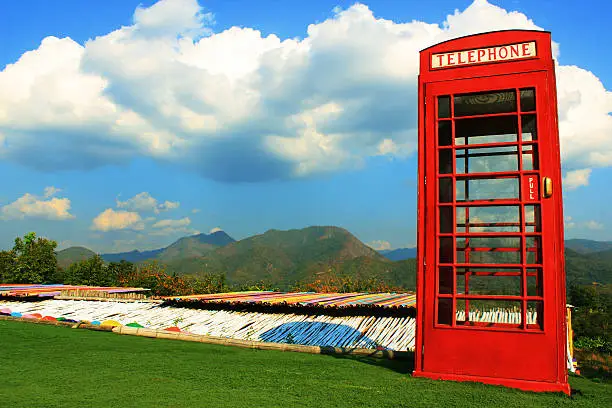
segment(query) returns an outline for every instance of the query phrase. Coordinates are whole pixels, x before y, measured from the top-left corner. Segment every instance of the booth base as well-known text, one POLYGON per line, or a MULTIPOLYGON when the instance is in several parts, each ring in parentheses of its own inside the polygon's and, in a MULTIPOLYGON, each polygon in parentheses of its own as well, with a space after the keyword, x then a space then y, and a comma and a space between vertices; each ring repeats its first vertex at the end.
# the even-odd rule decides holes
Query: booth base
POLYGON ((418 377, 436 380, 445 380, 463 382, 476 382, 493 385, 497 385, 519 389, 524 391, 543 392, 562 392, 570 396, 571 392, 569 383, 555 383, 540 381, 534 381, 514 379, 476 376, 429 372, 415 370, 412 374, 413 377, 418 377))

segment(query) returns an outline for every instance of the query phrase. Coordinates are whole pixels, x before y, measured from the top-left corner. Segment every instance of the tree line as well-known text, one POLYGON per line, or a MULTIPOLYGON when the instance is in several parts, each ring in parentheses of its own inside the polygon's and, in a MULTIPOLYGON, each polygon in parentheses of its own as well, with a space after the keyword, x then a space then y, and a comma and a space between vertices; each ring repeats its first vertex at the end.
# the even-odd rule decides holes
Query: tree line
MULTIPOLYGON (((76 285, 99 286, 141 287, 150 289, 152 295, 159 296, 186 295, 253 290, 279 290, 279 283, 265 280, 229 284, 224 273, 201 273, 196 276, 181 276, 167 271, 165 266, 155 261, 136 265, 126 261, 106 263, 98 254, 86 260, 73 263, 64 269, 58 265, 56 254, 57 242, 38 236, 33 231, 21 238, 16 238, 12 249, 0 252, 0 283, 31 284, 49 284, 54 283, 76 285)), ((325 278, 293 283, 289 290, 302 291, 331 292, 381 292, 403 290, 398 287, 393 287, 381 279, 375 278, 360 278, 337 274, 332 270, 325 278)))

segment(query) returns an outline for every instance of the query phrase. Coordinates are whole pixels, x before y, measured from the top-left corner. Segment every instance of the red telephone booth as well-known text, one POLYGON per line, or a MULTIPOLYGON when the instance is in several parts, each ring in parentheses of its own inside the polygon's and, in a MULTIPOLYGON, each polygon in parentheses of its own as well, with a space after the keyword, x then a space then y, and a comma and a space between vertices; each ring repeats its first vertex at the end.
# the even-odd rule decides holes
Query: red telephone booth
POLYGON ((489 383, 536 391, 569 391, 566 366, 565 289, 561 179, 555 76, 550 32, 511 30, 469 36, 444 42, 421 51, 419 86, 419 181, 418 214, 418 312, 414 375, 428 378, 489 383))

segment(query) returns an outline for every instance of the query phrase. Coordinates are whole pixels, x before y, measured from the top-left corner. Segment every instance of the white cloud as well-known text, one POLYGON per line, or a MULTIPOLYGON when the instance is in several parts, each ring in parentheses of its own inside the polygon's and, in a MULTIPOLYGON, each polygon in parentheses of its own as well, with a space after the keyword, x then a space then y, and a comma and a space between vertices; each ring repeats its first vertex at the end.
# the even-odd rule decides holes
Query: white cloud
MULTIPOLYGON (((142 192, 122 202, 118 197, 116 200, 116 206, 122 210, 116 210, 109 208, 102 212, 93 220, 92 229, 102 231, 122 230, 141 231, 152 229, 148 234, 158 236, 178 233, 193 234, 195 230, 186 227, 192 222, 187 216, 179 220, 167 219, 158 220, 153 216, 142 217, 141 213, 148 213, 152 212, 156 214, 178 208, 181 203, 166 200, 162 204, 148 192, 142 192)), ((130 244, 127 240, 117 240, 113 250, 130 244)))
POLYGON ((27 193, 20 197, 15 201, 0 208, 0 219, 6 220, 17 219, 21 220, 27 217, 38 218, 53 220, 66 220, 76 218, 69 211, 71 207, 71 201, 67 198, 52 198, 50 197, 61 190, 51 186, 45 188, 43 197, 37 196, 27 193))
POLYGON ((562 159, 574 167, 600 167, 612 165, 612 145, 611 141, 612 127, 612 92, 606 90, 602 83, 595 75, 590 72, 575 66, 556 66, 559 110, 559 125, 562 159))
POLYGON ((166 201, 162 204, 158 204, 158 200, 153 197, 147 192, 142 192, 125 201, 116 200, 116 204, 118 208, 122 208, 130 211, 141 212, 153 212, 157 214, 162 211, 166 211, 178 208, 181 204, 177 202, 166 201))
POLYGON ((170 35, 186 35, 194 37, 212 33, 205 25, 213 23, 213 17, 212 13, 203 13, 196 0, 162 0, 148 8, 138 7, 134 14, 134 22, 141 34, 150 35, 156 37, 170 35))
POLYGON ((174 228, 183 227, 191 224, 191 219, 190 221, 189 217, 184 217, 184 218, 176 220, 172 219, 167 219, 161 220, 152 225, 153 228, 174 228))
MULTIPOLYGON (((419 50, 436 43, 467 34, 510 28, 541 29, 524 14, 505 10, 481 0, 476 0, 466 10, 453 12, 442 24, 416 21, 398 23, 376 17, 366 5, 356 4, 345 10, 335 8, 333 17, 320 23, 309 25, 305 39, 281 39, 274 35, 263 37, 255 29, 234 27, 212 34, 213 15, 204 13, 195 0, 164 0, 150 7, 136 9, 133 24, 95 38, 81 45, 68 38, 45 37, 38 48, 26 53, 0 73, 0 157, 42 169, 89 168, 126 161, 136 156, 145 156, 188 167, 208 178, 224 181, 259 181, 268 179, 304 176, 361 167, 369 156, 405 157, 413 153, 416 142, 416 90, 419 50)), ((592 73, 575 66, 557 66, 561 144, 564 167, 581 169, 612 165, 612 115, 612 95, 592 73)), ((558 44, 553 44, 557 56, 558 44)))
MULTIPOLYGON (((505 9, 490 4, 485 0, 476 0, 463 12, 456 10, 453 15, 449 15, 443 25, 446 33, 450 35, 449 38, 453 38, 472 34, 476 33, 519 28, 526 29, 541 30, 542 28, 538 26, 524 14, 514 11, 506 11, 505 9)), ((559 45, 553 42, 553 55, 557 58, 559 54, 559 45)))
POLYGON ((53 196, 57 194, 57 193, 61 191, 62 190, 53 186, 49 186, 44 189, 44 198, 48 198, 53 196))
POLYGON ((202 210, 195 208, 190 211, 194 214, 195 214, 200 212, 202 210))
POLYGON ((582 229, 595 230, 600 230, 604 229, 604 225, 602 223, 592 220, 581 222, 576 223, 571 216, 564 216, 564 225, 565 229, 572 229, 577 227, 582 229))
POLYGON ((212 228, 209 232, 209 234, 212 234, 216 232, 223 231, 222 229, 218 227, 216 227, 212 228))
POLYGON ((165 202, 159 205, 158 210, 161 211, 166 211, 178 208, 180 206, 180 202, 176 201, 178 202, 165 201, 165 202))
POLYGON ((588 186, 589 182, 589 178, 592 170, 590 169, 581 169, 579 170, 568 171, 563 179, 563 185, 565 189, 569 190, 573 190, 581 186, 588 186))
POLYGON ((148 192, 142 192, 129 199, 125 201, 116 200, 116 204, 118 208, 122 208, 126 209, 130 211, 154 211, 157 207, 157 200, 151 196, 148 192))
POLYGON ((167 219, 161 220, 153 224, 152 227, 154 230, 149 234, 154 235, 168 235, 177 234, 181 233, 185 235, 191 235, 200 233, 198 231, 187 227, 192 224, 189 217, 185 217, 181 219, 167 219))
POLYGON ((382 155, 395 154, 398 150, 398 148, 395 142, 391 139, 385 139, 379 143, 378 148, 378 155, 382 155))
POLYGON ((108 208, 93 219, 92 229, 105 232, 116 230, 124 230, 128 229, 135 230, 140 230, 144 229, 144 225, 139 214, 135 212, 125 211, 120 210, 116 211, 111 208, 108 208))
POLYGON ((367 245, 372 248, 378 251, 384 250, 388 250, 392 249, 392 248, 391 244, 387 241, 381 240, 376 240, 369 242, 367 245))
POLYGON ((593 220, 590 220, 586 222, 585 221, 584 225, 587 229, 596 230, 601 230, 604 228, 603 224, 593 220))

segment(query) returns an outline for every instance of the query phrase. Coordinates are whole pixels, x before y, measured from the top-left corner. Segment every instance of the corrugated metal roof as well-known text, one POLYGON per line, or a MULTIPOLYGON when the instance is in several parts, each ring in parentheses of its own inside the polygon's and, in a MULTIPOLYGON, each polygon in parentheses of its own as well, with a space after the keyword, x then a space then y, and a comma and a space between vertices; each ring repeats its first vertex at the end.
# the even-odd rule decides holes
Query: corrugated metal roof
POLYGON ((253 291, 255 292, 237 292, 184 296, 171 296, 162 298, 168 300, 209 303, 243 303, 250 304, 254 303, 269 304, 308 305, 315 306, 340 307, 362 305, 367 306, 390 307, 416 307, 416 294, 412 293, 330 293, 296 292, 253 291))
POLYGON ((60 295, 62 291, 86 291, 112 293, 119 293, 142 292, 147 291, 150 289, 125 287, 108 287, 86 286, 55 284, 41 285, 43 284, 0 284, 0 296, 11 296, 26 297, 30 296, 45 297, 52 297, 60 295))

